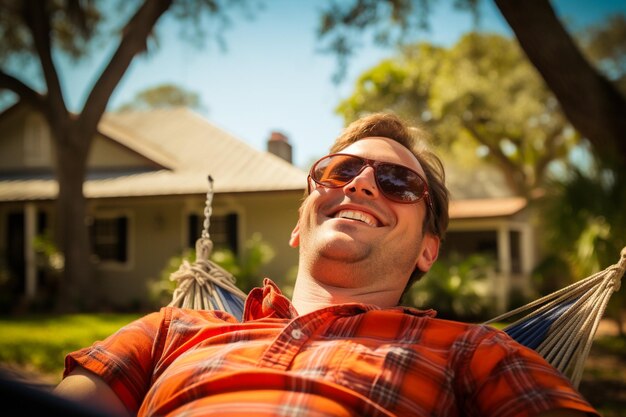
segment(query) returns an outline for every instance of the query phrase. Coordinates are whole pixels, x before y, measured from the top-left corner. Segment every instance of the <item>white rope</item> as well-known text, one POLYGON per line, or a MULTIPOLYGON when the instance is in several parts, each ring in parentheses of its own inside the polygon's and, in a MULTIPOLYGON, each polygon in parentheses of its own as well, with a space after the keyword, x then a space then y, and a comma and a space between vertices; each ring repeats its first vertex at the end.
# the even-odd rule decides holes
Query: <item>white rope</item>
POLYGON ((612 294, 620 288, 622 277, 626 269, 626 246, 621 250, 619 262, 597 273, 526 305, 489 320, 486 324, 505 320, 525 312, 529 313, 511 324, 507 328, 514 327, 564 303, 573 302, 551 326, 551 332, 535 350, 540 354, 557 369, 569 377, 574 386, 578 386, 582 377, 585 362, 588 355, 596 332, 612 294))
POLYGON ((181 265, 177 271, 170 275, 170 280, 177 282, 177 287, 174 292, 172 300, 168 306, 177 306, 185 308, 198 309, 226 309, 216 288, 219 287, 242 299, 246 297, 245 293, 235 286, 235 278, 229 273, 218 265, 208 260, 198 260, 192 264, 185 260, 181 265), (214 306, 211 300, 216 302, 218 306, 214 306))
POLYGON ((171 274, 170 280, 177 282, 177 286, 173 294, 172 300, 169 305, 185 308, 200 310, 210 310, 219 309, 225 311, 229 311, 217 288, 218 287, 229 292, 237 298, 245 301, 246 295, 235 284, 235 277, 215 263, 209 260, 213 247, 209 232, 210 224, 210 217, 212 213, 213 185, 213 180, 211 176, 208 177, 209 184, 204 212, 205 216, 201 236, 196 243, 196 261, 192 264, 185 260, 176 272, 171 274))

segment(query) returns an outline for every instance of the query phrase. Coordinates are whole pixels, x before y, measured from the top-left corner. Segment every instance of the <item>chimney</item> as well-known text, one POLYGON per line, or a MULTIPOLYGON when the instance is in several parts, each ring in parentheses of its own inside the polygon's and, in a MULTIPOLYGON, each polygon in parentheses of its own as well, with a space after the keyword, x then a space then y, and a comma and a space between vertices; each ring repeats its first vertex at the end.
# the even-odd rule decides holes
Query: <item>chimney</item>
POLYGON ((280 132, 276 131, 272 131, 267 143, 267 148, 268 152, 273 154, 290 163, 292 163, 292 147, 289 143, 287 136, 280 132))

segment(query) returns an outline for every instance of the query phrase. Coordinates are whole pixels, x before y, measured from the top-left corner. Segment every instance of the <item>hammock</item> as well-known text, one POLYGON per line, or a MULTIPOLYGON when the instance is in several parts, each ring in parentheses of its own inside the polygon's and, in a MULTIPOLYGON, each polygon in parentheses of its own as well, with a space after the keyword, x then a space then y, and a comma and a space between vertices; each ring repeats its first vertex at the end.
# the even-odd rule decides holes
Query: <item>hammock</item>
POLYGON ((588 355, 597 329, 612 293, 620 289, 620 281, 626 269, 626 247, 623 247, 618 263, 588 277, 521 307, 505 313, 484 323, 487 324, 521 316, 518 320, 504 328, 504 331, 521 344, 535 350, 556 368, 569 378, 574 386, 579 386, 584 368, 584 364, 588 355))
POLYGON ((170 280, 177 282, 177 286, 173 294, 172 300, 169 305, 179 307, 200 310, 220 310, 228 312, 240 320, 243 314, 245 295, 235 284, 235 279, 233 275, 209 259, 213 246, 209 232, 213 193, 213 178, 208 176, 209 185, 204 213, 205 217, 201 236, 196 243, 196 261, 192 264, 184 260, 179 269, 170 276, 170 280))
MULTIPOLYGON (((533 349, 543 356, 546 360, 570 379, 573 385, 577 387, 581 379, 585 361, 588 355, 598 326, 611 296, 620 286, 620 281, 626 268, 626 246, 621 252, 621 257, 618 263, 609 267, 604 270, 526 305, 496 317, 483 324, 487 324, 522 316, 518 320, 506 327, 504 331, 521 344, 533 349)), ((204 212, 205 216, 201 238, 196 242, 196 261, 192 264, 184 260, 179 270, 171 275, 170 279, 178 282, 172 302, 168 305, 194 309, 218 309, 228 312, 238 319, 242 317, 246 294, 236 287, 234 277, 221 267, 209 260, 213 245, 210 239, 209 231, 213 190, 213 179, 209 175, 209 188, 204 212)))

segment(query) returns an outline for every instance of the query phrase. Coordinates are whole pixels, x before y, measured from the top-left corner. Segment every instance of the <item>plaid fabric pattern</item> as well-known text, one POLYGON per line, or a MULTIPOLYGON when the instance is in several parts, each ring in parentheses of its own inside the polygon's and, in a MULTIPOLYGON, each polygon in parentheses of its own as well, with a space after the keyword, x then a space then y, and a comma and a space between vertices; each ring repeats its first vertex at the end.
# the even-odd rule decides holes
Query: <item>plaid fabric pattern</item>
POLYGON ((596 413, 563 377, 534 352, 519 345, 503 333, 487 327, 435 319, 434 312, 399 307, 381 310, 371 306, 355 304, 333 306, 299 317, 291 304, 271 281, 265 280, 264 287, 253 290, 247 299, 243 322, 239 323, 226 313, 165 308, 125 327, 105 340, 66 356, 66 374, 79 365, 101 376, 131 410, 141 416, 376 416, 531 416, 546 410, 567 408, 596 413))

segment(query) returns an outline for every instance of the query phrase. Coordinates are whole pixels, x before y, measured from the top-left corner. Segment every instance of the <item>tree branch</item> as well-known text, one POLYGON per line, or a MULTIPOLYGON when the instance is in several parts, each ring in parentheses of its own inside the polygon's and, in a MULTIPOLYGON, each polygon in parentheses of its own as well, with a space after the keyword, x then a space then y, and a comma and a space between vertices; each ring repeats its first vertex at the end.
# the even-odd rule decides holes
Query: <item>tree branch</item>
POLYGON ((119 46, 115 53, 97 81, 87 99, 79 118, 80 129, 87 133, 95 130, 113 92, 135 56, 146 49, 147 38, 159 18, 172 5, 172 0, 146 0, 126 26, 119 46))
POLYGON ((49 10, 47 6, 47 2, 42 3, 37 0, 29 0, 24 3, 22 11, 24 20, 31 33, 33 40, 42 68, 48 91, 45 97, 50 104, 48 117, 50 124, 62 122, 67 116, 67 109, 65 104, 57 71, 52 59, 51 46, 51 31, 49 10))
POLYGON ((34 107, 43 113, 45 110, 44 106, 45 104, 45 97, 31 88, 20 80, 5 72, 0 69, 0 89, 5 89, 13 92, 19 96, 20 100, 34 107))
POLYGON ((557 155, 557 150, 560 139, 564 134, 565 120, 561 117, 558 118, 563 120, 563 123, 559 123, 547 132, 545 142, 544 140, 545 150, 540 156, 535 164, 535 184, 533 184, 533 188, 537 187, 545 175, 549 163, 556 159, 557 155))
POLYGON ((468 121, 463 121, 463 126, 477 141, 485 146, 489 149, 490 154, 494 159, 496 163, 503 167, 503 171, 506 180, 509 185, 516 194, 526 195, 525 180, 523 172, 502 152, 500 148, 484 138, 476 128, 476 126, 468 121), (518 173, 522 178, 515 177, 518 173))
POLYGON ((610 82, 590 65, 579 50, 556 16, 548 0, 494 0, 497 6, 515 33, 520 44, 526 54, 560 102, 564 112, 574 127, 593 144, 597 152, 604 157, 619 158, 626 164, 626 104, 626 100, 610 82))

